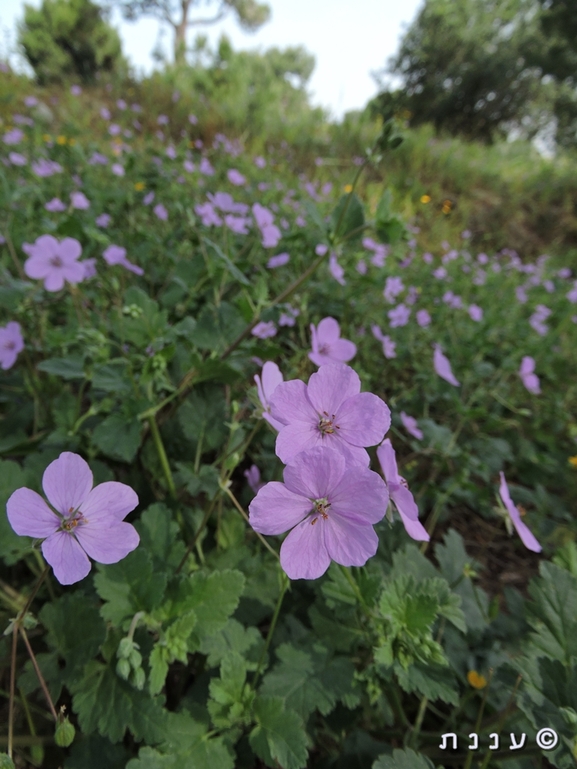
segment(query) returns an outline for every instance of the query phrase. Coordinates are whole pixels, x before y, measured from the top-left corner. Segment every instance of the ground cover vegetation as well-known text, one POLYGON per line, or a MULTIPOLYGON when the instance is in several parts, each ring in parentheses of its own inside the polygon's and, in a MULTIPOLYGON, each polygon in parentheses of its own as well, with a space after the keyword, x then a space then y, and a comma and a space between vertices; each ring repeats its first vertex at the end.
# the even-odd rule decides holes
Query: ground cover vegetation
POLYGON ((572 151, 544 160, 524 141, 488 145, 407 126, 407 116, 369 109, 335 124, 307 104, 305 89, 312 62, 302 49, 242 55, 224 40, 215 52, 199 41, 192 60, 139 82, 119 74, 40 86, 4 67, 0 95, 0 617, 4 633, 0 641, 0 766, 93 769, 363 768, 575 766, 577 751, 577 557, 575 507, 577 488, 577 264, 572 151))

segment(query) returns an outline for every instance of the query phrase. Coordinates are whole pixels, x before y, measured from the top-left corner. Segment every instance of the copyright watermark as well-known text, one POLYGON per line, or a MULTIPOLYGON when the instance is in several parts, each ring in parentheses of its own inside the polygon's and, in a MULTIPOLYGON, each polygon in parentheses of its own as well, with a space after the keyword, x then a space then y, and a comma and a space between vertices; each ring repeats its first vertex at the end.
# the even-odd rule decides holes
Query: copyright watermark
MULTIPOLYGON (((558 735, 554 729, 550 728, 542 728, 538 732, 535 738, 535 743, 541 750, 550 751, 556 747, 559 741, 558 735)), ((456 733, 446 733, 441 736, 441 742, 439 746, 440 750, 457 750, 459 746, 459 741, 456 733)), ((518 736, 513 733, 509 733, 509 750, 518 750, 526 747, 527 737, 527 733, 522 733, 518 736)), ((472 733, 468 735, 470 743, 467 746, 469 750, 481 750, 480 735, 476 733, 472 733)), ((497 750, 500 746, 500 736, 496 733, 490 733, 489 738, 490 742, 488 746, 489 750, 497 750)))

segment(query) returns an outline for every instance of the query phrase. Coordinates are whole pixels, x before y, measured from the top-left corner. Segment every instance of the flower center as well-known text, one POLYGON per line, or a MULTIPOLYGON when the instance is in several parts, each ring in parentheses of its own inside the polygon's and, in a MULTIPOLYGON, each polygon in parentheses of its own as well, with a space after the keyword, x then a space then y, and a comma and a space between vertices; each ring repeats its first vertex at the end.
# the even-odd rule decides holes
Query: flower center
POLYGON ((62 265, 62 260, 59 256, 55 256, 50 259, 50 262, 51 266, 56 267, 61 267, 62 265))
POLYGON ((329 345, 325 343, 320 345, 318 350, 319 354, 326 355, 329 353, 329 345))
POLYGON ((79 525, 85 525, 88 521, 81 512, 75 510, 71 507, 68 512, 72 515, 61 524, 61 530, 71 532, 79 525))
POLYGON ((310 522, 312 526, 317 523, 319 517, 326 521, 329 517, 327 512, 331 505, 326 497, 319 499, 313 500, 314 504, 314 509, 311 515, 312 518, 310 522))
POLYGON ((16 346, 15 342, 13 341, 9 341, 4 344, 4 349, 9 350, 14 350, 16 346))
POLYGON ((333 425, 333 420, 335 419, 335 415, 333 414, 329 417, 329 413, 323 410, 323 415, 319 419, 318 427, 322 434, 333 434, 336 430, 340 429, 338 425, 333 425))

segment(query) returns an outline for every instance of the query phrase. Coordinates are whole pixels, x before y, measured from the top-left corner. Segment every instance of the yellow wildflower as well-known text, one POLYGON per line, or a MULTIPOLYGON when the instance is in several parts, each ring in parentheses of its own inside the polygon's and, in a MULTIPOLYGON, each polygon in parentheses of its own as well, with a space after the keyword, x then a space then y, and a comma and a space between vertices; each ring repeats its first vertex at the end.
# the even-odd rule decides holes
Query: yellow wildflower
POLYGON ((137 191, 141 191, 144 190, 145 186, 144 182, 136 182, 134 185, 134 189, 137 191))
POLYGON ((473 688, 478 689, 484 689, 487 685, 487 679, 476 671, 471 669, 467 674, 467 681, 473 688))
POLYGON ((420 201, 421 203, 426 204, 430 202, 431 202, 431 197, 427 194, 425 194, 421 196, 420 201))
POLYGON ((59 135, 56 140, 58 145, 64 145, 67 143, 67 139, 65 136, 61 135, 59 135))
POLYGON ((346 184, 343 189, 345 193, 351 193, 353 189, 353 188, 352 184, 346 184))
POLYGON ((68 141, 68 142, 70 146, 74 146, 76 143, 76 139, 74 138, 70 138, 68 141))
POLYGON ((569 457, 568 461, 571 466, 577 468, 577 455, 571 457, 569 457))
POLYGON ((47 142, 51 141, 51 137, 52 138, 50 134, 44 134, 43 133, 42 138, 45 142, 47 142))

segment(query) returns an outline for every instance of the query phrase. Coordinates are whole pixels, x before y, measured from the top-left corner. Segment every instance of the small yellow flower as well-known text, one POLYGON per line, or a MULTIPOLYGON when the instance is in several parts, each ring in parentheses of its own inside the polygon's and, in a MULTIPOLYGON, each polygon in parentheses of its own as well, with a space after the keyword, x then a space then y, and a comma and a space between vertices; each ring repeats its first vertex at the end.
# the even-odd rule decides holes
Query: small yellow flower
POLYGON ((421 203, 426 204, 430 202, 431 202, 431 198, 429 195, 425 194, 421 196, 420 201, 421 203))
POLYGON ((59 135, 56 140, 58 145, 64 145, 67 143, 67 139, 65 136, 61 135, 59 135))
POLYGON ((568 461, 571 466, 577 468, 577 455, 571 457, 569 457, 568 461))
POLYGON ((42 138, 45 142, 49 142, 53 139, 52 138, 50 134, 44 134, 43 133, 42 138))
POLYGON ((352 184, 346 184, 343 189, 345 193, 351 193, 353 189, 353 188, 352 184))
POLYGON ((144 182, 136 182, 134 185, 134 189, 137 191, 141 191, 144 190, 145 186, 144 182))
POLYGON ((467 673, 467 678, 468 682, 473 688, 478 689, 484 689, 487 685, 487 679, 476 671, 472 670, 467 673))
POLYGON ((76 143, 76 139, 74 138, 70 138, 68 141, 68 142, 70 146, 74 146, 76 143))
POLYGON ((443 200, 442 211, 445 215, 446 214, 450 213, 452 209, 452 202, 448 199, 443 200))

